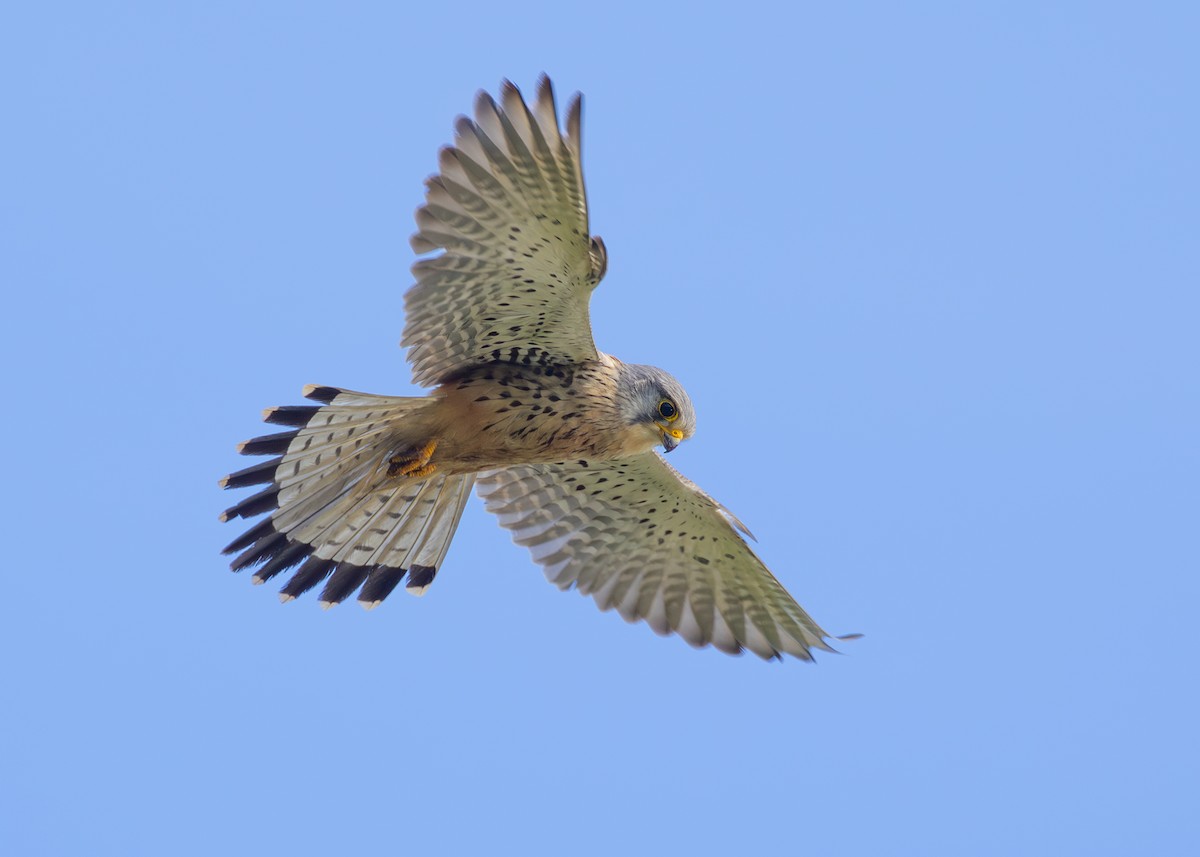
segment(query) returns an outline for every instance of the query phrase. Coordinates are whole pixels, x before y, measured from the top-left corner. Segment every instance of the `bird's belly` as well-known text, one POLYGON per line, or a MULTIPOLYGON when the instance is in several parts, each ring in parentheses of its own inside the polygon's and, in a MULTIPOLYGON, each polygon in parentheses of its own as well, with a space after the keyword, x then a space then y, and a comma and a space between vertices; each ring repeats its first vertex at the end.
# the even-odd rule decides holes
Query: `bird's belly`
POLYGON ((607 380, 601 373, 574 372, 570 375, 527 374, 509 369, 488 368, 441 388, 446 444, 443 466, 454 470, 471 471, 530 463, 550 462, 578 458, 610 458, 618 454, 615 434, 620 434, 611 400, 602 393, 607 380))

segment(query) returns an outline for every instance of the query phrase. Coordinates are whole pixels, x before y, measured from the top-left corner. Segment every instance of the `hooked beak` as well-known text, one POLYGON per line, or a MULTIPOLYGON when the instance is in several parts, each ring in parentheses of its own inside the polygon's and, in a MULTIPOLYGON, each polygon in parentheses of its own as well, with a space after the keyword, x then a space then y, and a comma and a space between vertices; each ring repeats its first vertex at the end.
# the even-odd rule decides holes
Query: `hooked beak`
POLYGON ((664 449, 664 452, 668 453, 674 450, 679 444, 683 438, 683 433, 681 430, 668 428, 658 423, 660 430, 661 438, 664 449))

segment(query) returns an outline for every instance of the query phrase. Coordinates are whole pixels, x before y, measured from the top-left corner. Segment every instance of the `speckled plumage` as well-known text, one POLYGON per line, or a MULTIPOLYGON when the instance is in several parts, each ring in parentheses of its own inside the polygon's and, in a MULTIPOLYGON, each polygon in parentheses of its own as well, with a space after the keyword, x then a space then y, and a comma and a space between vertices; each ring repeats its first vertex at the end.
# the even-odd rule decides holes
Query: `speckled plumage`
POLYGON ((368 608, 379 604, 407 575, 409 592, 423 593, 441 567, 472 484, 518 543, 528 546, 553 583, 591 595, 602 609, 614 608, 629 621, 644 619, 659 633, 676 632, 693 645, 776 658, 785 653, 806 659, 828 636, 785 591, 739 535, 740 521, 661 460, 654 447, 672 449, 695 431, 695 410, 679 382, 658 368, 624 363, 597 350, 592 338, 587 301, 607 269, 604 244, 590 234, 581 165, 580 96, 568 106, 565 133, 559 129, 552 87, 544 76, 529 107, 512 84, 504 82, 499 105, 484 93, 477 100, 474 120, 458 118, 454 146, 441 150, 439 174, 429 179, 412 244, 417 253, 437 253, 414 263, 403 338, 416 383, 435 388, 424 398, 385 397, 327 387, 308 387, 304 394, 321 405, 268 409, 264 419, 292 429, 243 443, 240 452, 277 457, 224 478, 223 487, 267 486, 224 512, 223 520, 272 513, 227 547, 234 569, 255 568, 256 583, 292 571, 280 595, 286 601, 324 582, 320 601, 330 607, 355 593, 368 608))

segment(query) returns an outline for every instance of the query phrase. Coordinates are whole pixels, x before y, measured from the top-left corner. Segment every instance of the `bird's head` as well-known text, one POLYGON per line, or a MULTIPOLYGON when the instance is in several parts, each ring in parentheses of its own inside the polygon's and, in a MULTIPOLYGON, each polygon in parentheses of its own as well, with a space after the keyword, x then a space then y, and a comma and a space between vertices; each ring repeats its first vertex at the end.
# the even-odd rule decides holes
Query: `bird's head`
POLYGON ((682 385, 671 375, 655 367, 635 364, 622 364, 619 385, 621 414, 632 430, 639 433, 639 440, 644 440, 646 450, 661 444, 666 452, 671 452, 680 442, 694 435, 696 419, 694 408, 682 385))

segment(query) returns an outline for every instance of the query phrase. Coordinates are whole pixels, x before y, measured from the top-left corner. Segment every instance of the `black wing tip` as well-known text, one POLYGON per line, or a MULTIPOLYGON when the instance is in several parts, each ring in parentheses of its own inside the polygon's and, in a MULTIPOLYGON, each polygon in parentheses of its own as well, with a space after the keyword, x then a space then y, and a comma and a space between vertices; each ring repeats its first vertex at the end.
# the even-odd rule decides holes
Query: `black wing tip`
MULTIPOLYGON (((460 114, 454 119, 453 126, 455 132, 458 137, 467 137, 474 134, 475 124, 470 117, 460 114)), ((458 149, 452 145, 445 145, 438 149, 438 162, 442 173, 446 171, 444 160, 451 157, 458 158, 458 149)))
POLYGON ((476 121, 478 122, 482 114, 489 111, 494 112, 498 112, 498 107, 492 95, 487 90, 481 89, 477 91, 475 99, 475 107, 476 121))

